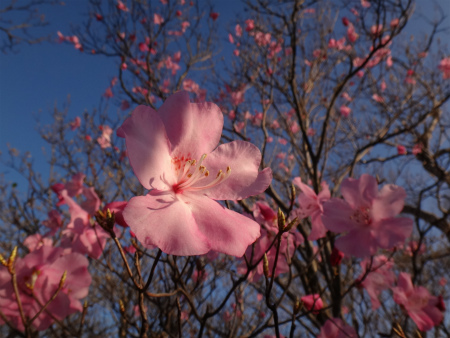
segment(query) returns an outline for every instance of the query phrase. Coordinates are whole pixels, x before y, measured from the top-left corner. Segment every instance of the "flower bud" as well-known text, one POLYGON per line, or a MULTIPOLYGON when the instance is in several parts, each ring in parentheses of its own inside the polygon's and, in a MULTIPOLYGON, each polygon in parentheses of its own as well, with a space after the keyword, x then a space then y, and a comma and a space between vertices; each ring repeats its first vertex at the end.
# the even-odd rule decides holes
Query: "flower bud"
POLYGON ((11 253, 11 254, 8 260, 7 266, 8 270, 11 274, 15 273, 14 265, 17 254, 18 248, 19 247, 15 246, 11 253))
POLYGON ((268 278, 270 277, 269 264, 268 260, 267 255, 268 254, 264 253, 263 260, 263 269, 265 277, 268 278))
POLYGON ((283 231, 285 227, 285 224, 286 222, 284 213, 282 212, 280 208, 278 210, 278 225, 279 231, 283 231))
POLYGON ((67 277, 67 270, 65 270, 60 280, 59 287, 60 289, 63 288, 64 285, 67 277))

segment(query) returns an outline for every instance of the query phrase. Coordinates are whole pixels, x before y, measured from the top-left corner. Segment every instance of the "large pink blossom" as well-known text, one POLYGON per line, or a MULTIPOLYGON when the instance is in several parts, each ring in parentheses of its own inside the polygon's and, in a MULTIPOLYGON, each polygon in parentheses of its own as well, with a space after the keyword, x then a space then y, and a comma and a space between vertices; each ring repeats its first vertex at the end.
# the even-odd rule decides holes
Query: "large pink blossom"
POLYGON ((308 237, 308 240, 316 240, 320 238, 325 237, 327 230, 323 224, 321 217, 323 213, 323 204, 330 199, 331 195, 328 186, 326 182, 322 182, 320 194, 316 194, 313 189, 301 181, 300 177, 295 177, 293 183, 300 188, 301 192, 299 195, 299 208, 294 211, 295 215, 301 219, 308 217, 311 217, 311 231, 308 237))
POLYGON ((433 327, 440 324, 444 318, 440 308, 440 301, 439 297, 432 296, 426 288, 421 286, 416 287, 412 284, 411 277, 408 273, 403 272, 399 274, 397 287, 392 288, 394 301, 402 306, 421 331, 428 331, 433 327))
MULTIPOLYGON (((87 296, 91 278, 87 269, 88 261, 83 255, 76 253, 67 253, 61 248, 45 245, 30 253, 23 258, 17 258, 15 265, 20 298, 23 306, 24 315, 28 318, 32 318, 41 308, 36 299, 42 304, 46 303, 53 295, 59 286, 62 275, 66 270, 67 276, 62 289, 58 293, 56 297, 32 324, 36 330, 46 330, 54 321, 52 317, 61 320, 73 313, 82 311, 81 299, 87 296)), ((21 321, 14 292, 12 288, 11 276, 5 267, 0 266, 0 307, 7 318, 18 329, 23 331, 24 327, 21 321)))
POLYGON ((334 198, 324 204, 324 212, 322 220, 326 228, 337 233, 345 233, 336 240, 335 245, 338 249, 346 254, 361 257, 366 257, 375 254, 378 248, 390 249, 403 242, 412 232, 413 223, 410 218, 396 217, 403 209, 406 193, 403 188, 391 184, 385 185, 379 192, 376 179, 370 175, 364 174, 358 179, 347 178, 341 185, 341 193, 345 200, 334 198))
POLYGON ((147 106, 138 106, 117 132, 118 136, 125 137, 128 155, 133 171, 143 186, 150 191, 146 196, 135 197, 130 200, 123 213, 124 219, 141 243, 146 247, 157 246, 165 253, 177 255, 201 255, 213 250, 236 256, 242 256, 249 244, 253 243, 260 235, 260 227, 256 222, 224 207, 214 200, 238 200, 263 192, 271 182, 272 174, 270 167, 258 172, 262 154, 257 147, 247 142, 237 141, 219 145, 223 124, 223 114, 214 103, 190 103, 188 92, 177 92, 166 100, 157 112, 147 106))

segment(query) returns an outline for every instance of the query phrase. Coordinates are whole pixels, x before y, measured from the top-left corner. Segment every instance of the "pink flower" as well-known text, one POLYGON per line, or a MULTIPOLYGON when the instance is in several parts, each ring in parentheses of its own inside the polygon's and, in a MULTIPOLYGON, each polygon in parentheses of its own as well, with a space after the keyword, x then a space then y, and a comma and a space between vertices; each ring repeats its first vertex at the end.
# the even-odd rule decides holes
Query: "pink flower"
POLYGON ((383 290, 390 289, 393 285, 395 281, 395 276, 392 270, 394 264, 391 260, 390 262, 387 257, 383 255, 380 255, 373 258, 372 265, 370 266, 371 261, 368 257, 362 261, 361 264, 363 271, 359 278, 361 278, 367 272, 370 267, 370 270, 365 278, 361 284, 366 290, 371 300, 373 310, 379 309, 380 305, 379 296, 383 290))
POLYGON ((235 27, 235 33, 237 37, 241 37, 243 32, 242 28, 238 23, 235 27))
POLYGON ((341 115, 344 117, 348 117, 349 116, 351 112, 351 108, 347 106, 343 105, 342 105, 339 110, 341 115))
POLYGON ((391 28, 394 28, 398 26, 399 24, 399 19, 397 18, 395 18, 391 20, 390 24, 391 28))
POLYGON ((312 295, 308 295, 301 297, 301 300, 308 311, 312 311, 314 314, 318 314, 319 312, 323 307, 323 302, 319 294, 310 294, 312 295))
POLYGON ((117 6, 116 4, 117 9, 118 9, 122 11, 128 12, 130 10, 127 7, 122 1, 118 0, 117 2, 117 6))
POLYGON ((215 200, 237 200, 263 192, 271 182, 272 174, 269 167, 258 173, 261 156, 260 151, 253 145, 247 142, 236 141, 216 146, 219 142, 223 126, 223 115, 219 108, 213 103, 190 104, 188 92, 177 92, 167 99, 157 112, 149 107, 141 106, 137 107, 119 129, 117 135, 125 138, 129 160, 135 174, 143 186, 150 191, 146 196, 133 197, 128 203, 123 213, 124 219, 141 243, 147 247, 153 245, 158 247, 167 254, 180 255, 201 255, 213 250, 236 256, 242 256, 248 245, 254 242, 260 235, 260 228, 257 223, 218 204, 215 200))
MULTIPOLYGON (((269 264, 269 271, 272 272, 276 256, 276 242, 271 248, 270 246, 279 232, 277 221, 277 213, 265 202, 257 202, 254 207, 253 215, 255 219, 263 228, 261 238, 256 242, 254 250, 250 247, 247 248, 246 255, 247 259, 251 260, 253 250, 253 263, 260 259, 266 252, 269 264)), ((275 271, 275 276, 284 273, 289 272, 289 262, 294 254, 297 246, 303 243, 303 238, 299 232, 298 233, 295 226, 291 231, 283 234, 281 238, 280 250, 275 271)), ((258 265, 252 276, 253 280, 258 280, 264 275, 263 262, 262 260, 258 265)), ((243 273, 247 273, 247 268, 245 262, 238 268, 238 272, 243 273)))
POLYGON ((374 95, 373 93, 372 99, 377 102, 379 103, 383 103, 385 102, 383 97, 375 93, 374 95))
POLYGON ((77 116, 71 123, 70 121, 70 126, 72 131, 73 131, 80 127, 81 123, 81 118, 77 116))
POLYGON ((164 19, 160 14, 154 13, 154 16, 153 21, 155 25, 161 25, 164 21, 164 19))
POLYGON ((86 254, 95 259, 98 259, 101 255, 106 244, 106 240, 109 236, 99 225, 92 226, 90 222, 90 217, 87 211, 80 207, 68 194, 66 190, 62 190, 61 194, 69 207, 69 211, 71 219, 65 230, 62 233, 63 237, 61 241, 61 247, 70 248, 75 252, 86 254))
POLYGON ((97 140, 97 141, 102 149, 103 147, 103 149, 111 147, 111 135, 113 131, 109 126, 105 125, 104 125, 102 129, 102 134, 97 140))
POLYGON ((438 68, 442 71, 443 79, 450 79, 450 57, 448 57, 441 60, 439 65, 438 68))
POLYGON ((255 21, 251 19, 247 19, 246 21, 245 19, 245 23, 246 25, 245 30, 248 32, 253 30, 255 27, 254 22, 255 21))
MULTIPOLYGON (((56 297, 31 325, 38 331, 46 330, 54 321, 52 317, 61 320, 73 313, 82 311, 81 299, 87 296, 91 279, 88 269, 88 261, 85 257, 77 253, 64 254, 64 249, 45 245, 21 258, 17 258, 15 265, 20 298, 22 302, 24 314, 27 318, 31 318, 42 308, 30 293, 34 289, 34 295, 41 304, 45 304, 50 299, 57 289, 64 271, 68 273, 62 289, 56 297)), ((11 277, 5 266, 0 266, 0 306, 4 315, 11 321, 16 328, 23 331, 24 329, 18 310, 14 291, 12 289, 11 277)))
POLYGON ((401 145, 397 145, 397 151, 398 155, 406 155, 407 153, 405 146, 401 145))
POLYGON ((112 92, 111 88, 109 86, 105 91, 103 95, 106 98, 111 98, 115 95, 112 92))
POLYGON ((216 21, 219 16, 219 13, 213 12, 211 13, 210 14, 210 18, 214 21, 216 21))
POLYGON ((339 318, 333 318, 327 320, 317 336, 317 338, 357 338, 358 336, 354 329, 348 325, 339 318))
POLYGON ((330 199, 331 195, 327 183, 322 181, 321 190, 318 195, 307 185, 302 182, 300 177, 295 177, 293 183, 302 191, 299 195, 299 209, 294 211, 295 215, 301 219, 308 217, 311 217, 311 231, 308 237, 308 240, 316 240, 320 238, 325 237, 327 230, 324 225, 321 217, 323 213, 323 204, 330 199))
POLYGON ((369 8, 371 5, 369 1, 367 0, 361 0, 361 6, 365 8, 369 8))
POLYGON ((338 248, 334 247, 330 256, 330 262, 331 266, 337 266, 341 264, 342 260, 345 256, 345 254, 337 249, 338 248))
POLYGON ((359 35, 359 34, 356 33, 353 24, 349 23, 349 25, 347 31, 347 37, 350 42, 353 43, 358 39, 359 35))
POLYGON ((444 318, 440 308, 440 301, 438 297, 432 296, 426 288, 421 286, 414 287, 411 280, 411 276, 407 273, 403 272, 399 274, 397 287, 392 288, 394 301, 398 304, 402 306, 421 331, 428 331, 433 327, 440 324, 444 318))
POLYGON ((374 255, 378 248, 389 249, 404 241, 412 232, 413 223, 410 218, 396 217, 403 209, 406 194, 403 188, 391 184, 385 185, 379 192, 376 179, 370 175, 364 174, 358 179, 348 178, 342 183, 341 190, 344 200, 334 198, 324 204, 324 212, 322 220, 326 228, 337 233, 346 232, 334 242, 337 248, 346 254, 358 257, 363 257, 374 255))
POLYGON ((415 144, 412 149, 412 151, 411 151, 413 155, 416 155, 421 153, 422 151, 422 145, 420 144, 415 144))

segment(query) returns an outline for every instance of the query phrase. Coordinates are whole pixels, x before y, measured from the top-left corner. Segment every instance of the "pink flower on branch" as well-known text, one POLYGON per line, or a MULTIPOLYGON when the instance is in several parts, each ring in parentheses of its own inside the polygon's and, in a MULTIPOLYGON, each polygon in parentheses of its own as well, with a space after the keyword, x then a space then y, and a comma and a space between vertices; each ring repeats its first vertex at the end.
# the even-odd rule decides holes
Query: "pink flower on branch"
POLYGON ((141 243, 146 247, 157 246, 165 253, 176 255, 201 255, 213 250, 236 256, 242 256, 248 246, 260 236, 260 226, 253 220, 225 208, 214 200, 238 200, 263 192, 271 182, 272 174, 270 167, 258 172, 261 154, 257 147, 245 141, 236 141, 218 146, 223 126, 223 116, 219 108, 213 103, 190 103, 188 92, 177 92, 166 100, 159 110, 155 111, 149 107, 139 106, 117 131, 118 136, 125 137, 128 155, 133 171, 143 186, 150 191, 146 196, 133 197, 128 203, 123 213, 124 219, 141 243))
POLYGON ((450 79, 450 57, 448 57, 441 60, 439 65, 438 68, 442 71, 443 79, 450 79))
POLYGON ((416 287, 412 284, 411 277, 408 273, 403 272, 399 274, 397 287, 392 288, 394 301, 402 307, 416 324, 420 331, 427 331, 440 324, 443 319, 442 306, 439 297, 432 296, 426 288, 421 286, 416 287))
POLYGON ((342 183, 341 190, 344 200, 334 198, 324 204, 324 212, 322 220, 326 228, 337 233, 345 233, 336 240, 335 245, 338 249, 346 254, 358 257, 366 257, 375 254, 378 248, 390 249, 402 242, 412 233, 413 222, 410 218, 396 217, 403 209, 406 193, 403 188, 391 184, 385 185, 379 192, 376 179, 370 175, 364 174, 358 179, 348 178, 342 183))

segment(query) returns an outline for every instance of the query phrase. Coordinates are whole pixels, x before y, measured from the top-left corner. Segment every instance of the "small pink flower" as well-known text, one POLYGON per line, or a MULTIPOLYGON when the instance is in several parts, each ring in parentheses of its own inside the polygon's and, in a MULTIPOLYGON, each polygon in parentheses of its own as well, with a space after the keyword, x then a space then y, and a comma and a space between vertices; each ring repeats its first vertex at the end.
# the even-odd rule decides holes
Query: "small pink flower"
POLYGON ((312 188, 302 182, 300 177, 295 177, 293 183, 302 191, 299 195, 299 208, 293 211, 294 213, 300 220, 310 216, 312 228, 307 240, 313 241, 325 237, 327 230, 324 225, 321 217, 323 213, 323 204, 330 199, 331 195, 327 183, 322 181, 321 190, 317 195, 312 188))
POLYGON ((403 307, 414 322, 415 322, 420 331, 429 331, 435 326, 440 324, 443 319, 443 314, 441 311, 440 301, 438 297, 432 296, 426 288, 421 286, 416 287, 412 284, 411 277, 408 273, 402 272, 399 274, 397 287, 392 288, 394 301, 403 307))
POLYGON ((308 311, 312 311, 314 314, 318 314, 319 312, 323 307, 323 302, 319 294, 310 294, 312 295, 308 295, 301 297, 301 300, 308 311))
POLYGON ((122 11, 127 12, 130 10, 127 7, 122 1, 118 0, 117 3, 116 7, 118 7, 116 8, 122 11))
POLYGON ((113 131, 109 126, 105 125, 104 125, 102 129, 102 134, 97 140, 97 141, 102 149, 103 149, 111 147, 111 135, 113 131))
POLYGON ((337 266, 341 264, 342 260, 345 256, 345 254, 337 249, 338 248, 334 247, 330 256, 330 262, 331 266, 337 266))
POLYGON ((342 105, 339 110, 341 115, 344 117, 348 117, 349 116, 351 112, 351 108, 347 107, 349 106, 342 105))
POLYGON ((415 144, 412 149, 412 151, 411 151, 413 155, 416 155, 421 153, 422 151, 422 145, 420 144, 415 144))
POLYGON ((397 151, 398 155, 406 155, 407 153, 406 147, 402 145, 397 145, 397 151))
POLYGON ((255 21, 251 19, 247 19, 246 21, 245 19, 245 23, 246 25, 245 30, 248 32, 253 30, 255 27, 254 22, 255 21))
POLYGON ((252 220, 221 206, 215 200, 237 200, 263 192, 271 182, 272 176, 270 167, 258 172, 261 155, 259 150, 249 142, 236 141, 218 146, 223 126, 223 114, 215 104, 209 103, 194 104, 189 102, 188 92, 177 92, 168 98, 157 112, 146 106, 138 106, 117 131, 118 136, 125 137, 129 159, 134 172, 143 186, 150 191, 147 195, 134 197, 128 203, 123 213, 124 219, 139 240, 145 247, 156 246, 166 253, 176 255, 200 255, 212 250, 236 256, 242 256, 249 245, 260 236, 260 226, 252 220))
POLYGON ((442 71, 443 79, 450 79, 450 57, 446 57, 440 61, 440 65, 439 63, 438 68, 442 71))
POLYGON ((235 33, 237 37, 241 37, 243 32, 242 28, 238 23, 235 27, 235 33))
POLYGON ((361 0, 361 6, 365 8, 369 8, 371 5, 369 1, 367 0, 361 0))
POLYGON ((353 43, 359 38, 359 34, 357 34, 353 25, 353 24, 350 23, 347 30, 347 37, 350 42, 353 43))
POLYGON ((153 21, 155 25, 161 25, 164 21, 164 19, 160 14, 154 13, 153 21))
POLYGON ((348 26, 350 23, 351 22, 347 19, 349 18, 343 17, 342 20, 342 22, 344 26, 348 26))
POLYGON ((398 26, 399 24, 399 19, 397 18, 395 18, 391 20, 390 24, 391 28, 394 28, 398 26))
POLYGON ((81 118, 77 116, 71 123, 70 121, 70 126, 72 131, 73 131, 80 127, 81 123, 81 118))
POLYGON ((103 20, 103 16, 101 14, 95 13, 94 15, 97 21, 102 21, 103 20))
POLYGON ((377 102, 380 103, 384 103, 385 101, 383 97, 375 93, 374 95, 373 93, 372 99, 377 102))
POLYGON ((213 12, 211 13, 210 14, 210 18, 214 21, 216 21, 219 16, 219 13, 213 12))
POLYGON ((390 249, 402 242, 411 235, 413 224, 411 218, 396 217, 403 209, 406 193, 403 188, 390 184, 384 186, 379 192, 376 179, 370 175, 364 174, 358 179, 347 178, 341 185, 341 190, 344 200, 333 198, 324 204, 324 213, 322 217, 323 223, 328 230, 338 233, 346 233, 338 238, 335 243, 336 247, 346 254, 358 257, 366 257, 375 254, 378 248, 390 249))
POLYGON ((102 95, 106 98, 111 98, 115 95, 112 92, 112 91, 110 87, 109 87, 104 91, 106 92, 102 95))

